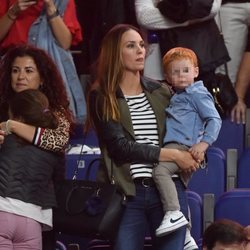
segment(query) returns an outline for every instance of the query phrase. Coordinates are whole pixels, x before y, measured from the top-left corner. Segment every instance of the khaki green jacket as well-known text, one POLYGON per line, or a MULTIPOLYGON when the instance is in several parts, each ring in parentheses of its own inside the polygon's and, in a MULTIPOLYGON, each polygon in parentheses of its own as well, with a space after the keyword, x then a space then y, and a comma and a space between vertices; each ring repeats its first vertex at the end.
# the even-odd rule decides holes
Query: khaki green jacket
POLYGON ((95 113, 96 105, 102 105, 100 103, 96 104, 96 97, 100 94, 98 91, 94 91, 90 96, 91 109, 90 111, 94 121, 101 149, 102 163, 99 169, 98 176, 98 180, 104 182, 110 182, 112 178, 115 183, 124 194, 128 196, 135 196, 135 186, 130 174, 130 165, 133 161, 155 164, 157 164, 159 158, 160 150, 165 132, 165 121, 166 117, 165 112, 165 108, 168 106, 171 95, 170 90, 164 85, 150 79, 141 78, 141 82, 145 93, 155 113, 158 127, 160 147, 149 145, 136 143, 129 109, 126 101, 121 91, 117 91, 117 96, 119 108, 121 116, 120 123, 112 121, 105 122, 98 119, 96 112, 95 113), (113 175, 111 172, 111 166, 113 166, 113 175))

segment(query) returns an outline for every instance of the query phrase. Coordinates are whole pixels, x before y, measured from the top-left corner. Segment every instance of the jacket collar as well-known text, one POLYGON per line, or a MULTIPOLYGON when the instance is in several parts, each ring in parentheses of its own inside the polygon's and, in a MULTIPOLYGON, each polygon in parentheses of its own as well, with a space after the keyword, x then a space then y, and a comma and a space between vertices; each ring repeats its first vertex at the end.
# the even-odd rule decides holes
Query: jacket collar
MULTIPOLYGON (((145 91, 145 93, 151 105, 154 110, 158 124, 159 134, 160 136, 163 132, 165 127, 163 123, 159 121, 164 121, 165 119, 165 114, 162 110, 164 109, 158 108, 162 106, 161 100, 160 100, 158 95, 152 94, 152 95, 148 93, 152 93, 154 90, 159 89, 161 85, 157 82, 151 79, 143 77, 141 77, 141 82, 145 91)), ((117 92, 118 101, 119 105, 119 108, 121 116, 120 118, 124 128, 129 132, 132 137, 135 137, 133 129, 132 122, 129 109, 121 89, 120 88, 117 92)), ((161 135, 159 139, 161 142, 161 135)))
MULTIPOLYGON (((146 90, 151 93, 152 92, 156 89, 158 89, 160 86, 160 84, 156 81, 152 79, 142 76, 141 77, 141 83, 144 90, 146 90)), ((124 98, 124 96, 120 88, 119 87, 116 93, 116 96, 119 98, 124 98)))

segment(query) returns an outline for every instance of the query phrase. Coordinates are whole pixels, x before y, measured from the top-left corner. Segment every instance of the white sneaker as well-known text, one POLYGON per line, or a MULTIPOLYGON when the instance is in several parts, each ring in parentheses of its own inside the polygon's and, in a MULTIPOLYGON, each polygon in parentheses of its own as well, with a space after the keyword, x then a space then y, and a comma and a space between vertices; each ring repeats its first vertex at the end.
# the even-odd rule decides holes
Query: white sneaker
POLYGON ((186 232, 184 247, 184 250, 197 250, 199 249, 194 239, 191 235, 190 233, 190 229, 188 228, 187 227, 186 232))
POLYGON ((182 212, 178 210, 174 210, 176 211, 170 211, 166 212, 165 216, 164 216, 163 220, 160 225, 156 230, 156 236, 160 237, 170 233, 178 229, 183 226, 188 224, 188 222, 182 212))

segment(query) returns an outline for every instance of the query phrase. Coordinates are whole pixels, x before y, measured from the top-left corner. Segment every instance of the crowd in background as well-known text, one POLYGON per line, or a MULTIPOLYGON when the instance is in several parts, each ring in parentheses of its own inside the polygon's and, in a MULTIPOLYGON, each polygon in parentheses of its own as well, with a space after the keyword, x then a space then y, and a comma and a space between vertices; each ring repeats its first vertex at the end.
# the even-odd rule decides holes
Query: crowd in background
MULTIPOLYGON (((192 20, 185 19, 174 21, 164 15, 164 0, 158 9, 157 4, 160 0, 130 0, 126 1, 122 0, 117 1, 113 0, 107 1, 102 0, 100 3, 95 1, 75 1, 78 6, 78 15, 84 31, 85 37, 82 46, 82 52, 81 56, 76 56, 76 60, 81 62, 77 68, 81 74, 90 74, 98 52, 95 48, 99 48, 101 40, 105 33, 114 25, 118 23, 127 23, 142 28, 148 32, 145 36, 151 44, 150 34, 158 34, 157 42, 160 46, 161 52, 154 52, 154 58, 149 57, 152 62, 147 68, 147 60, 144 74, 150 77, 159 80, 163 79, 161 66, 161 58, 166 50, 177 45, 186 46, 196 51, 206 48, 208 51, 198 51, 198 56, 201 55, 199 62, 204 62, 199 77, 205 81, 212 81, 215 72, 220 72, 225 73, 224 64, 226 61, 229 71, 229 76, 238 96, 238 103, 233 109, 231 115, 231 120, 240 123, 245 123, 246 119, 245 115, 246 109, 249 105, 248 91, 249 89, 250 75, 247 70, 250 56, 249 49, 249 29, 250 5, 248 0, 216 0, 207 2, 205 9, 193 14, 192 20), (176 32, 185 32, 185 41, 174 45, 173 40, 161 43, 159 40, 171 38, 177 34, 176 32), (224 43, 219 36, 221 31, 223 33, 224 43), (211 23, 215 21, 218 27, 211 23), (223 48, 223 44, 225 44, 227 51, 223 48), (187 42, 188 38, 192 40, 187 42)), ((177 9, 172 11, 177 16, 185 16, 182 11, 177 9)), ((149 44, 148 52, 152 53, 150 47, 154 47, 149 44)), ((198 5, 197 8, 202 7, 198 5)))

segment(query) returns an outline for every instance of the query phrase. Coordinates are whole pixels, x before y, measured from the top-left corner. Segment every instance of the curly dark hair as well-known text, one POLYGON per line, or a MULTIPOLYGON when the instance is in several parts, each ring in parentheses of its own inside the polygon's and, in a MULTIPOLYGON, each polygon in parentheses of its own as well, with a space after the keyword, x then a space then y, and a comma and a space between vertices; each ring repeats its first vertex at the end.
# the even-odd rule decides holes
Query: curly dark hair
POLYGON ((45 94, 49 101, 50 107, 53 111, 60 111, 65 114, 66 118, 72 123, 74 122, 72 113, 69 108, 69 102, 63 80, 52 58, 43 50, 38 48, 31 45, 24 44, 21 44, 10 47, 2 58, 0 65, 0 120, 6 120, 8 117, 8 101, 15 93, 11 86, 11 77, 12 65, 14 61, 17 57, 23 57, 27 56, 31 57, 34 61, 37 67, 41 79, 43 83, 42 87, 40 91, 45 94))

